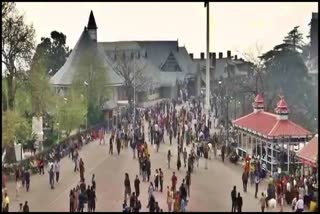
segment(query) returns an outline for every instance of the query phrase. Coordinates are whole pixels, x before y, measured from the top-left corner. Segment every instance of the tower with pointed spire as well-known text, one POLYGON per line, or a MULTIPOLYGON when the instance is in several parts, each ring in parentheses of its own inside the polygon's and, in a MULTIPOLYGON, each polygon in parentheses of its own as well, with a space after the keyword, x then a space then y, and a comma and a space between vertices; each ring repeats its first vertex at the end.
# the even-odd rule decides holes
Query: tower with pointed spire
POLYGON ((87 28, 90 36, 92 40, 95 40, 93 41, 97 42, 97 27, 93 13, 93 11, 91 10, 88 22, 87 28))
POLYGON ((264 100, 261 94, 257 94, 257 95, 253 104, 253 108, 255 113, 257 112, 264 111, 264 100))
POLYGON ((283 96, 280 96, 280 99, 275 110, 275 112, 276 112, 278 116, 278 120, 288 120, 288 115, 289 113, 288 106, 283 96))

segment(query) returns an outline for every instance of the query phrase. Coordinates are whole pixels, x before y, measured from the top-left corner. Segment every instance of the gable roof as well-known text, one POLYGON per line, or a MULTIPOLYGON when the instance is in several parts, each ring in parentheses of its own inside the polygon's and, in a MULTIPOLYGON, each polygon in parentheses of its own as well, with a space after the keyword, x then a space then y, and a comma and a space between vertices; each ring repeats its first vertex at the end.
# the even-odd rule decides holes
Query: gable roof
POLYGON ((167 59, 163 65, 161 66, 161 70, 164 71, 176 71, 180 72, 181 70, 181 69, 175 57, 172 52, 172 50, 169 54, 168 58, 167 59))

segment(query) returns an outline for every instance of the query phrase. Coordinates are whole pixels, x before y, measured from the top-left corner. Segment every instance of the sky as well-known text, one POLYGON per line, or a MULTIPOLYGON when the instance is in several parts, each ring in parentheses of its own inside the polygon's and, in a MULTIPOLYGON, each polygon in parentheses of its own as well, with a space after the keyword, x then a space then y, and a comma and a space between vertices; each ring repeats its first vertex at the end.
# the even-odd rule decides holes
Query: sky
MULTIPOLYGON (((140 40, 178 40, 180 46, 185 46, 189 53, 193 53, 196 58, 200 57, 200 52, 206 52, 206 10, 203 3, 199 2, 171 3, 140 3, 114 3, 88 3, 84 2, 72 3, 54 3, 18 2, 16 4, 19 11, 25 13, 26 23, 32 23, 36 31, 36 42, 40 42, 41 37, 49 37, 51 31, 56 30, 67 35, 67 44, 71 49, 75 45, 88 21, 90 11, 93 10, 98 29, 98 42, 140 40)), ((300 26, 301 30, 306 36, 309 32, 309 25, 313 11, 318 13, 318 3, 314 2, 254 3, 210 2, 210 52, 222 52, 226 55, 227 50, 231 50, 232 55, 251 52, 256 52, 255 46, 261 46, 263 51, 268 51, 281 42, 284 36, 295 26, 300 26)))

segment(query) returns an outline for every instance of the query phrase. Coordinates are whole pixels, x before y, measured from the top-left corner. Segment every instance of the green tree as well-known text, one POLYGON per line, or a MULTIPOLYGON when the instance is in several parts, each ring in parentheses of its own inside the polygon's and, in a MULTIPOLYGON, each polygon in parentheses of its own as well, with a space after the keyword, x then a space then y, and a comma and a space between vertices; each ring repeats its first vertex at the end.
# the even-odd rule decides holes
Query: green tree
POLYGON ((33 112, 37 117, 41 116, 48 111, 49 107, 54 105, 55 101, 55 96, 53 92, 50 87, 49 80, 49 78, 46 72, 46 64, 42 61, 38 61, 33 63, 30 76, 30 87, 31 91, 32 103, 33 112))
POLYGON ((28 70, 28 65, 31 58, 34 47, 34 43, 35 31, 32 25, 25 24, 24 20, 24 16, 20 14, 16 9, 14 4, 6 2, 2 2, 2 62, 5 66, 6 73, 4 75, 7 82, 7 89, 8 103, 9 109, 13 110, 14 109, 16 90, 16 81, 24 76, 28 70))
POLYGON ((57 109, 55 119, 55 124, 57 124, 57 128, 59 128, 60 133, 63 129, 68 137, 72 131, 76 129, 79 129, 80 125, 84 124, 84 121, 86 113, 86 103, 84 98, 80 98, 76 92, 72 90, 67 97, 63 98, 59 97, 59 101, 57 103, 57 109))
POLYGON ((275 102, 269 103, 268 109, 273 109, 276 104, 277 99, 274 98, 281 94, 285 96, 291 112, 291 118, 310 129, 314 129, 311 124, 306 122, 317 115, 315 99, 314 93, 313 93, 308 74, 308 70, 300 53, 298 50, 299 47, 301 36, 289 36, 292 35, 296 35, 297 33, 293 34, 291 30, 285 40, 285 43, 275 46, 273 50, 268 51, 261 56, 264 66, 266 72, 265 81, 267 89, 265 95, 268 100, 272 100, 275 102))
POLYGON ((2 148, 3 148, 7 149, 6 160, 11 163, 16 161, 15 153, 14 148, 14 142, 20 143, 24 144, 25 143, 32 138, 31 131, 31 126, 29 121, 15 112, 10 110, 5 111, 7 112, 3 112, 2 117, 2 148))
POLYGON ((50 35, 51 36, 50 38, 46 37, 42 37, 41 39, 41 43, 37 44, 36 51, 33 58, 33 63, 40 61, 45 64, 45 69, 46 73, 50 76, 52 76, 62 67, 65 62, 71 51, 69 51, 69 47, 66 46, 66 35, 61 32, 56 31, 52 31, 50 35))

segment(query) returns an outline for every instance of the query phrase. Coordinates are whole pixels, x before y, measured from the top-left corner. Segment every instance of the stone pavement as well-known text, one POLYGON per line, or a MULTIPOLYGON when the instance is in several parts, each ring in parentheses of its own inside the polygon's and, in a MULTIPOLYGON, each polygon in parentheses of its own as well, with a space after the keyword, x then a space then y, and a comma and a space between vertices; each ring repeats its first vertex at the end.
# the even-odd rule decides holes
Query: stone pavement
MULTIPOLYGON (((227 158, 224 164, 220 159, 211 158, 213 159, 208 161, 208 169, 204 170, 204 159, 200 160, 199 166, 192 175, 191 182, 191 196, 187 207, 187 211, 231 211, 231 198, 230 194, 234 184, 243 197, 243 211, 248 211, 255 212, 260 211, 258 200, 254 198, 254 186, 248 186, 248 192, 243 194, 241 176, 242 168, 230 163, 227 158)), ((91 185, 91 177, 94 172, 96 177, 97 189, 96 193, 97 197, 96 211, 122 211, 122 205, 124 197, 124 176, 125 172, 129 172, 132 190, 135 190, 133 185, 135 176, 138 172, 138 160, 133 158, 132 150, 130 148, 122 150, 119 156, 115 154, 111 156, 107 152, 109 148, 108 144, 104 145, 100 145, 95 141, 83 147, 80 152, 80 156, 83 160, 85 164, 85 180, 91 185)), ((31 177, 31 183, 30 192, 26 192, 25 189, 21 189, 19 199, 15 200, 15 183, 12 182, 8 183, 8 189, 11 200, 10 211, 18 211, 18 204, 28 199, 30 211, 68 211, 69 207, 69 195, 70 189, 76 186, 79 181, 79 173, 73 172, 73 162, 67 157, 61 161, 61 182, 55 185, 55 190, 50 190, 49 181, 47 170, 45 175, 35 175, 31 177)), ((183 168, 178 172, 176 168, 177 152, 176 140, 173 140, 172 146, 170 147, 167 135, 165 140, 166 144, 161 144, 158 154, 151 148, 151 158, 152 176, 155 172, 155 168, 161 168, 164 172, 164 193, 155 192, 155 197, 163 211, 167 211, 166 198, 166 187, 171 184, 172 171, 175 171, 178 178, 179 187, 186 174, 186 168, 183 168), (166 155, 169 148, 173 155, 171 169, 167 169, 166 155)), ((148 211, 147 207, 147 191, 149 184, 143 182, 140 176, 140 198, 142 205, 142 211, 148 211)), ((259 197, 262 189, 266 193, 266 183, 262 182, 259 187, 259 197)), ((290 211, 290 207, 285 207, 284 211, 290 211)), ((272 211, 280 211, 278 208, 272 211)))

